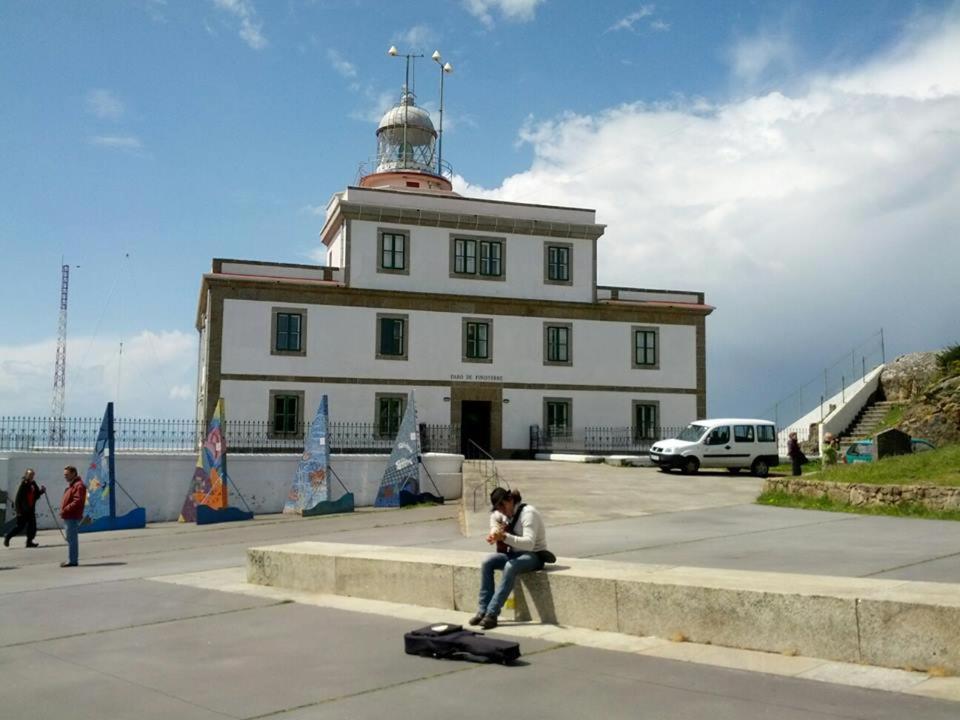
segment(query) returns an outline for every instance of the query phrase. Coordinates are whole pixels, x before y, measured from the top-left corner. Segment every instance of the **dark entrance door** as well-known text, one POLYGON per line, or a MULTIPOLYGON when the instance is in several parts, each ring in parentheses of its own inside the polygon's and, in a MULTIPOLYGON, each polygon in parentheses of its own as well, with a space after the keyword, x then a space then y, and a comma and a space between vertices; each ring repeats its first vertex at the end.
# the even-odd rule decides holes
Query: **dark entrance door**
POLYGON ((489 453, 491 446, 491 401, 472 401, 464 400, 461 404, 461 453, 468 457, 476 457, 477 451, 467 440, 471 440, 489 453))

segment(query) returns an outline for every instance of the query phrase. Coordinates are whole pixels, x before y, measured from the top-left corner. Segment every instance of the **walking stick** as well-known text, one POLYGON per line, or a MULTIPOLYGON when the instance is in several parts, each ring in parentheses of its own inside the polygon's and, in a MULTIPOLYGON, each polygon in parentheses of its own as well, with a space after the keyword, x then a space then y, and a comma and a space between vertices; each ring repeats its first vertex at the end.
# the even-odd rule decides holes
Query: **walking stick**
POLYGON ((48 495, 45 491, 43 494, 45 498, 53 520, 64 541, 67 541, 64 533, 56 519, 56 514, 50 501, 48 495))

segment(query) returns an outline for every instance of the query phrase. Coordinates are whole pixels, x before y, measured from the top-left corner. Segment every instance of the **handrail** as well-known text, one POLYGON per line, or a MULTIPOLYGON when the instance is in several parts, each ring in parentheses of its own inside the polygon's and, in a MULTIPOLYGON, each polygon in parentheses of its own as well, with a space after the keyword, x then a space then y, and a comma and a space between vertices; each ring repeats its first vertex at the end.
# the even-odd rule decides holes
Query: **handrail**
POLYGON ((483 478, 483 485, 474 488, 473 495, 473 511, 477 512, 478 502, 478 494, 481 490, 485 496, 495 487, 499 487, 505 485, 509 490, 509 482, 501 476, 498 470, 494 459, 491 454, 472 440, 468 438, 466 443, 482 457, 475 459, 480 462, 481 477, 483 478))

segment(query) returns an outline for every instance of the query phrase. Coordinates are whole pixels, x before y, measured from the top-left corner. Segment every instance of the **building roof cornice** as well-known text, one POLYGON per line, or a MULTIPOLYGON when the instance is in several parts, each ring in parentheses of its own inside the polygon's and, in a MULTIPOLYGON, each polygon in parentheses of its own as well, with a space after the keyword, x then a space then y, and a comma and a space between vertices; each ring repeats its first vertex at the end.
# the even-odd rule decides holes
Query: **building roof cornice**
POLYGON ((208 290, 219 290, 234 299, 258 300, 268 302, 282 302, 451 312, 453 308, 465 314, 513 315, 631 322, 694 324, 711 313, 715 307, 699 302, 686 303, 654 300, 581 302, 417 292, 346 287, 339 283, 329 281, 207 273, 203 275, 197 314, 197 330, 206 311, 208 290))
POLYGON ((329 245, 335 233, 347 219, 367 220, 373 222, 443 228, 475 232, 508 233, 568 239, 585 239, 595 241, 604 233, 606 225, 590 222, 577 222, 558 218, 580 215, 586 219, 595 215, 595 211, 591 209, 529 204, 504 201, 438 195, 434 193, 350 187, 345 192, 335 194, 331 200, 321 237, 324 244, 329 245), (500 208, 503 214, 492 214, 500 208), (426 203, 428 207, 417 207, 421 203, 426 203), (452 209, 437 209, 444 206, 452 209))

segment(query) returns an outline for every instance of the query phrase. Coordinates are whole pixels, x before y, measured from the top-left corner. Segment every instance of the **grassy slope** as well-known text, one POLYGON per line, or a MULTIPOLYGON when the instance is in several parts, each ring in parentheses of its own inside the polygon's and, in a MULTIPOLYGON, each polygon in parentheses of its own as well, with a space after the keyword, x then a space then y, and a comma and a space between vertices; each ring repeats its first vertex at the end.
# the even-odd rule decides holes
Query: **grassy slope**
POLYGON ((927 485, 960 486, 960 444, 947 446, 934 450, 890 458, 877 462, 833 466, 820 473, 817 477, 827 481, 872 484, 927 485))

